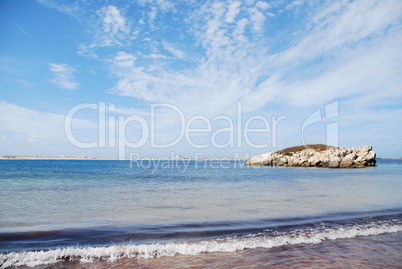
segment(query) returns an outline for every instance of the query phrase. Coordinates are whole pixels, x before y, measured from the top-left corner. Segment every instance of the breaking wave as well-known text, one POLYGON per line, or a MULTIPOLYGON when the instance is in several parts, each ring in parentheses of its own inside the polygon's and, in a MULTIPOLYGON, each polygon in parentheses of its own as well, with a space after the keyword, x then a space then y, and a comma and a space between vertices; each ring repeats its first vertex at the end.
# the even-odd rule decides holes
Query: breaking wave
POLYGON ((373 221, 362 224, 351 223, 347 224, 326 224, 321 222, 314 227, 301 228, 297 227, 290 228, 285 231, 276 231, 273 229, 268 229, 255 233, 204 240, 196 241, 188 241, 172 242, 152 244, 133 244, 117 245, 97 247, 69 247, 50 250, 14 252, 0 254, 0 268, 6 268, 12 266, 34 266, 45 265, 68 261, 79 261, 83 263, 89 263, 101 260, 113 262, 123 258, 127 258, 148 259, 157 257, 181 255, 197 255, 202 253, 225 252, 233 252, 246 249, 265 248, 267 249, 282 246, 302 244, 316 244, 325 241, 352 238, 362 236, 370 236, 388 233, 402 232, 402 221, 398 219, 389 220, 373 221))

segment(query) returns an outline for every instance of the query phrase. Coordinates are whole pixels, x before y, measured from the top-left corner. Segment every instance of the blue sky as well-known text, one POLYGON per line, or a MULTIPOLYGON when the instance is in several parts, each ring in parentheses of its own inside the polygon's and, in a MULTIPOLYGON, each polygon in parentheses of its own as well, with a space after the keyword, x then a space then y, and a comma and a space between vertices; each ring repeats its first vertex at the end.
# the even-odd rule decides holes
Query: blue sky
POLYGON ((304 143, 335 143, 346 147, 372 145, 379 157, 402 157, 402 0, 313 1, 252 1, 174 1, 162 0, 106 1, 0 0, 0 155, 82 155, 104 157, 115 157, 133 152, 143 156, 169 156, 173 153, 191 157, 197 153, 213 156, 254 155, 304 143), (66 132, 67 128, 80 144, 74 143, 66 132))

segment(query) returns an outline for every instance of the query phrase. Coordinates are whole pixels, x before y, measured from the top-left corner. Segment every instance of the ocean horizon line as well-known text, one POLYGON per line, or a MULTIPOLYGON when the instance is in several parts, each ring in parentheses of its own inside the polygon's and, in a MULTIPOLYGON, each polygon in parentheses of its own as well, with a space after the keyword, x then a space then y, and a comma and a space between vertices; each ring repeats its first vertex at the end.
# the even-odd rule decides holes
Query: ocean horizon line
POLYGON ((196 161, 221 160, 246 160, 249 158, 241 157, 205 157, 199 158, 183 157, 179 158, 161 157, 149 157, 133 158, 129 158, 107 157, 100 157, 80 156, 70 155, 48 156, 42 156, 20 155, 0 155, 0 160, 121 160, 126 161, 141 160, 165 160, 169 161, 192 160, 196 161))

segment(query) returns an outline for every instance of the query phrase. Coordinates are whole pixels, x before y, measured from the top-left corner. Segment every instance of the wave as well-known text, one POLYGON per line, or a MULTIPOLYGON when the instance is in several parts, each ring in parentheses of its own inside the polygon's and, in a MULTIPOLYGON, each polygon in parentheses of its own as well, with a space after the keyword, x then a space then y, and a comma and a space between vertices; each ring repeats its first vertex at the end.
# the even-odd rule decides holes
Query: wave
POLYGON ((79 261, 83 263, 88 263, 100 260, 105 260, 111 262, 124 258, 148 259, 157 257, 181 255, 197 255, 202 253, 225 252, 233 252, 247 249, 264 248, 268 249, 282 246, 302 244, 316 244, 325 241, 351 238, 363 236, 370 236, 391 233, 402 232, 402 222, 399 218, 385 221, 374 221, 363 224, 328 225, 323 223, 314 228, 308 228, 296 229, 280 232, 268 229, 258 233, 197 241, 186 241, 151 244, 135 244, 117 245, 97 247, 69 247, 50 250, 14 252, 0 254, 0 267, 4 268, 12 266, 32 266, 46 265, 68 261, 79 261))

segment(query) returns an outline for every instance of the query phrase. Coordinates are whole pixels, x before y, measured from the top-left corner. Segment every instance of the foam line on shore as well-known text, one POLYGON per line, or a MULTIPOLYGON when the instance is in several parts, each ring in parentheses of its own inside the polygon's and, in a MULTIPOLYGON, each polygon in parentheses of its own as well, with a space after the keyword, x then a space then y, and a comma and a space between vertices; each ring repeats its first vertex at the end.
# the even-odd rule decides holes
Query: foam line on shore
POLYGON ((279 232, 265 231, 262 233, 216 239, 191 242, 173 242, 161 244, 121 245, 98 247, 72 247, 43 251, 15 252, 0 254, 1 268, 6 268, 12 266, 35 266, 52 264, 65 261, 79 261, 83 263, 88 263, 100 260, 105 260, 113 262, 123 258, 128 258, 147 259, 157 257, 181 255, 198 255, 202 253, 227 252, 233 252, 247 249, 264 248, 268 249, 270 248, 290 245, 305 244, 316 244, 324 241, 351 238, 362 236, 370 236, 391 233, 402 232, 402 221, 392 220, 350 226, 344 225, 345 226, 324 227, 313 229, 300 229, 287 232, 279 232))

